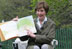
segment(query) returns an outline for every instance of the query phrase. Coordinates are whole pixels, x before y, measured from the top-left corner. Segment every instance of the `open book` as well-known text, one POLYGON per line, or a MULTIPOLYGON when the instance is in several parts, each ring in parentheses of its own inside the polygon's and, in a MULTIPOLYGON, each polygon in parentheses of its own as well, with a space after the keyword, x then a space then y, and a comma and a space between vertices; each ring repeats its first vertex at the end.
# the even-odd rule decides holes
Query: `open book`
POLYGON ((17 37, 26 36, 27 34, 27 29, 34 33, 36 33, 36 30, 33 18, 32 16, 28 16, 26 17, 21 18, 17 21, 10 21, 3 23, 5 24, 0 25, 0 33, 1 41, 3 41, 11 39, 15 37, 17 37))

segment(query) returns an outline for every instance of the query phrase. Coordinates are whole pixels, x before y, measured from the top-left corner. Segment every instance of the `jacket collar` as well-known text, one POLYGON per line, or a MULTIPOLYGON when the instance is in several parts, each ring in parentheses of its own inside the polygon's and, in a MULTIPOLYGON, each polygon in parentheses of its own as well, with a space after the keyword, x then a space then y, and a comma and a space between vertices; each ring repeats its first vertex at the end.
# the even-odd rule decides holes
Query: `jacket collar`
POLYGON ((38 17, 37 20, 37 22, 36 22, 40 29, 43 25, 45 21, 46 22, 47 21, 47 17, 45 17, 44 21, 43 21, 41 26, 40 22, 38 17))

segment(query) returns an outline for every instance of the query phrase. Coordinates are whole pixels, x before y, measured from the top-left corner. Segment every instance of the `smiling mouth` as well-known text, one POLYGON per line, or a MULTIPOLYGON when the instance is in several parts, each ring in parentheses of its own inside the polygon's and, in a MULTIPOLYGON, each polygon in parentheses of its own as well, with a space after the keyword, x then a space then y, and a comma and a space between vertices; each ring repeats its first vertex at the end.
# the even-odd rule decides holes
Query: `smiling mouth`
POLYGON ((43 17, 43 15, 39 15, 39 17, 43 17))

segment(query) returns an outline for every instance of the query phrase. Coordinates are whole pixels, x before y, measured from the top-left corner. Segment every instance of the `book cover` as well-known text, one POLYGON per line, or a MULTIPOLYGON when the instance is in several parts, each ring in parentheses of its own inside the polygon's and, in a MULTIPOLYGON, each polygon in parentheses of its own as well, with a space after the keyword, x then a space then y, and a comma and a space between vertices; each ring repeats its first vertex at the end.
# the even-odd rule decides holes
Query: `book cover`
POLYGON ((2 42, 3 41, 11 39, 15 37, 19 37, 27 35, 27 30, 25 29, 28 29, 34 33, 36 33, 36 30, 33 18, 32 16, 28 16, 18 19, 18 21, 9 21, 4 24, 0 26, 0 32, 1 36, 0 34, 1 38, 2 42))

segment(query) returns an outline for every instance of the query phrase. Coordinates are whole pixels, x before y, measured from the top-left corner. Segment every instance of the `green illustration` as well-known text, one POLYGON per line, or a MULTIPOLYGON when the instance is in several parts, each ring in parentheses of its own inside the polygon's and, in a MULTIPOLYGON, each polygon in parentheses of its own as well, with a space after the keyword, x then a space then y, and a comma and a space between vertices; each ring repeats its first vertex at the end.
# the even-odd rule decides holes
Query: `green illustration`
POLYGON ((28 18, 25 18, 21 19, 19 22, 18 20, 17 27, 19 29, 23 27, 25 28, 29 27, 33 27, 34 24, 33 23, 31 19, 28 18))

